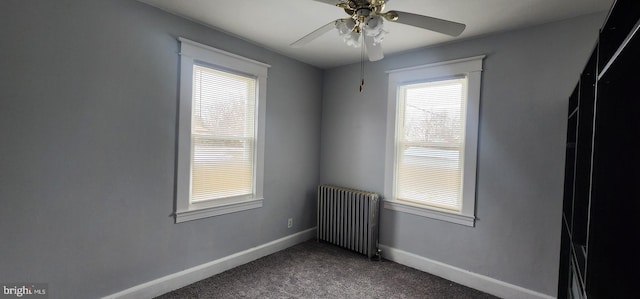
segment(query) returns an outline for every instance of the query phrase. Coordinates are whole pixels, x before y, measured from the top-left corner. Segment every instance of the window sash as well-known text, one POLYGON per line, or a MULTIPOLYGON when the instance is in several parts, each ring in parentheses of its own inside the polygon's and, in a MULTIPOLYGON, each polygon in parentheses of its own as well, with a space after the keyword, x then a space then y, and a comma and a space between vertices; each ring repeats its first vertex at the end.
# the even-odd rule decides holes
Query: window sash
POLYGON ((426 82, 400 85, 398 91, 398 111, 396 141, 395 195, 397 200, 458 212, 462 211, 463 197, 464 160, 466 116, 467 77, 439 79, 426 82))
POLYGON ((255 125, 256 79, 251 77, 228 72, 196 64, 193 68, 193 74, 191 142, 191 187, 189 200, 190 204, 198 204, 204 202, 254 194, 255 190, 255 125))

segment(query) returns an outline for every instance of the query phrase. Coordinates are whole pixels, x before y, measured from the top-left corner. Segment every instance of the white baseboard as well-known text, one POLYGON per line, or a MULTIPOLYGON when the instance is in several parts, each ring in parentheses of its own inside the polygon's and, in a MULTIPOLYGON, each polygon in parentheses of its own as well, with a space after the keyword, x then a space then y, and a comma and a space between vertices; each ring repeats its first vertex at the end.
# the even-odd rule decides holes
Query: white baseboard
POLYGON ((380 244, 379 247, 382 251, 382 256, 387 259, 403 265, 411 267, 452 281, 502 298, 527 299, 553 299, 554 297, 531 290, 489 277, 475 273, 440 262, 428 259, 418 255, 380 244))
POLYGON ((274 241, 206 263, 138 285, 114 294, 104 297, 104 299, 151 298, 158 296, 201 280, 268 255, 282 250, 311 239, 316 236, 316 227, 290 235, 274 241))

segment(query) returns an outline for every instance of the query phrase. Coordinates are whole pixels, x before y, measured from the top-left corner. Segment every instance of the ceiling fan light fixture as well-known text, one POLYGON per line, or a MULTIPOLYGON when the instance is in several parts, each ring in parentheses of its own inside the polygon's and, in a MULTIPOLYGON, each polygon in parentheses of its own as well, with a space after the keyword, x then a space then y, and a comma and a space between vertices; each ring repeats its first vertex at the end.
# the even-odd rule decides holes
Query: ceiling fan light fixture
POLYGON ((363 28, 368 36, 376 36, 380 34, 383 30, 383 18, 378 15, 370 15, 365 21, 363 27, 363 28))
POLYGON ((340 35, 344 37, 344 35, 348 34, 353 31, 353 29, 356 25, 354 20, 350 19, 343 19, 336 21, 335 25, 340 35))
POLYGON ((378 15, 370 15, 363 23, 363 31, 365 35, 373 38, 373 44, 375 45, 380 44, 383 40, 387 32, 384 29, 384 21, 382 17, 378 15))
POLYGON ((383 40, 387 32, 383 30, 382 30, 375 36, 373 36, 374 45, 380 44, 383 40))
POLYGON ((349 46, 356 48, 359 48, 361 45, 361 40, 360 42, 361 35, 360 33, 353 31, 349 33, 342 36, 345 43, 349 46))

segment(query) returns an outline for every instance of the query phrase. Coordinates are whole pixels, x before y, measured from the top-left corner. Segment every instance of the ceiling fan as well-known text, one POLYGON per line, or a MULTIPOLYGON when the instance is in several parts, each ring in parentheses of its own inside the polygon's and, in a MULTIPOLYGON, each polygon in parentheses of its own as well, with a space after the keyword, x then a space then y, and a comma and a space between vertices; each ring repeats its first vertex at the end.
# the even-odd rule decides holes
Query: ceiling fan
POLYGON ((386 32, 383 27, 384 20, 390 21, 417 27, 452 36, 459 36, 464 30, 466 25, 459 23, 412 13, 399 11, 393 11, 384 12, 385 6, 390 0, 313 0, 320 2, 336 6, 343 9, 349 16, 348 18, 340 19, 330 22, 296 41, 290 45, 294 47, 300 47, 319 37, 334 28, 338 30, 344 41, 350 46, 359 47, 363 44, 370 61, 377 61, 384 57, 381 45, 383 39, 386 32))

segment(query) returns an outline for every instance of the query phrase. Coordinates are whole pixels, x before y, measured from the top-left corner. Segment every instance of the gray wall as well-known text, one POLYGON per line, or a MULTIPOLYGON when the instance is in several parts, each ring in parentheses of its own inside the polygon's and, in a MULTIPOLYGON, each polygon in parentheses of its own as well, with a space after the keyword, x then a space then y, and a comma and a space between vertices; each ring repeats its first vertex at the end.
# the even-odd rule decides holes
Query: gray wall
POLYGON ((320 119, 323 71, 287 58, 246 42, 171 15, 133 0, 29 0, 2 0, 0 6, 0 178, 0 282, 49 282, 51 298, 92 298, 106 295, 259 245, 315 226, 314 191, 319 179, 320 119), (264 208, 177 224, 170 215, 174 208, 174 174, 178 85, 178 35, 272 65, 269 71, 267 105, 264 208), (289 216, 295 218, 292 230, 286 227, 289 216))
POLYGON ((605 14, 597 14, 546 25, 474 39, 397 55, 366 65, 365 91, 358 93, 359 64, 326 70, 324 80, 321 163, 321 183, 334 183, 383 193, 387 92, 387 70, 486 54, 482 85, 477 178, 477 224, 474 228, 383 209, 381 216, 381 243, 434 260, 546 294, 555 295, 557 282, 566 126, 567 100, 594 45, 605 14))
POLYGON ((544 293, 555 294, 559 237, 567 98, 593 46, 603 13, 562 22, 401 54, 367 65, 365 93, 358 93, 359 66, 352 65, 323 72, 235 38, 173 16, 133 0, 88 1, 84 0, 5 0, 0 2, 0 201, 0 282, 48 282, 53 298, 100 297, 315 226, 314 188, 319 181, 383 192, 387 78, 384 70, 486 54, 481 111, 477 197, 477 224, 474 228, 383 210, 381 240, 386 245, 544 293), (265 202, 264 208, 178 224, 173 223, 176 120, 178 85, 178 35, 270 64, 268 88, 265 176, 265 202), (285 228, 288 217, 294 217, 294 229, 285 228))

